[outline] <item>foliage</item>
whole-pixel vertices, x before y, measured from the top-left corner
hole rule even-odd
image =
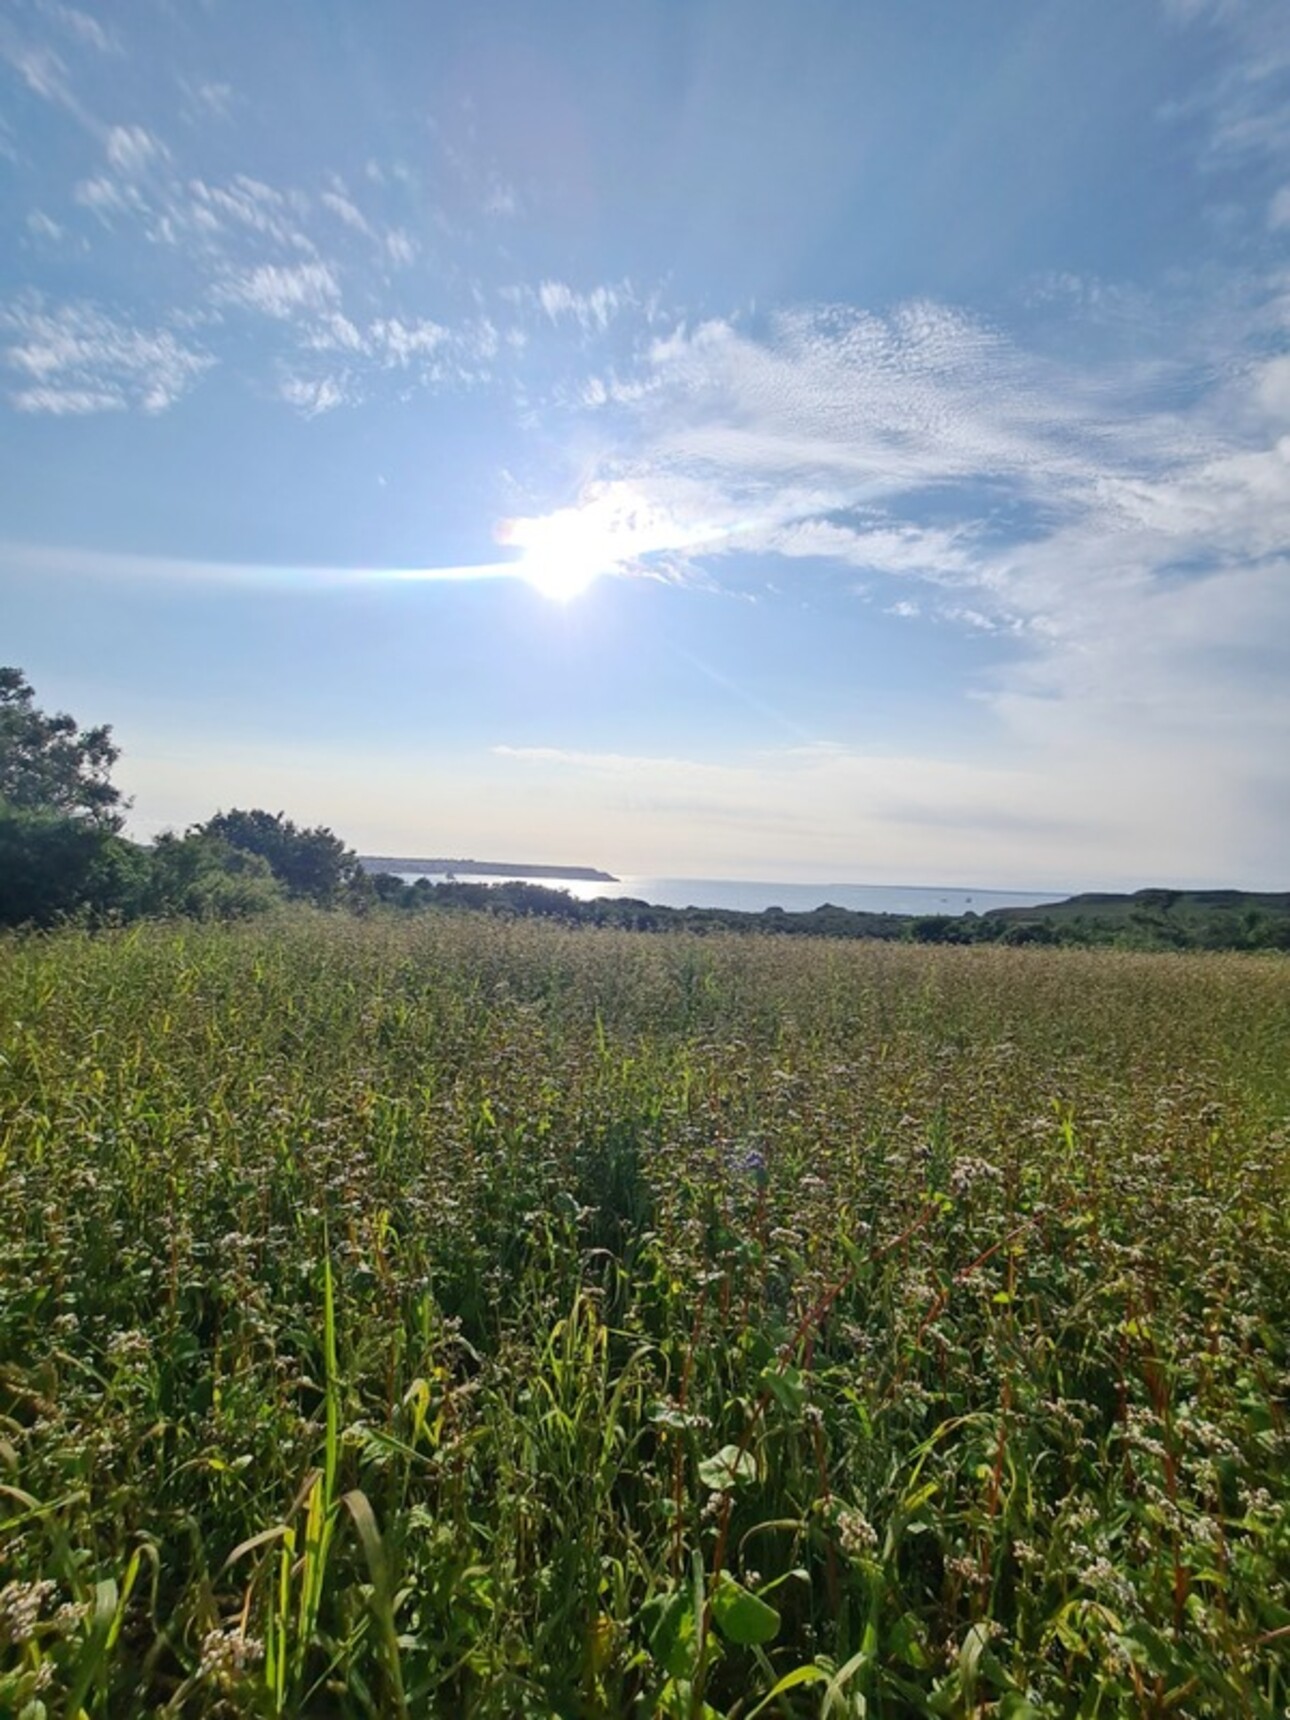
[[[230,847],[262,858],[289,896],[325,907],[334,905],[361,883],[363,875],[355,854],[326,827],[301,828],[281,813],[235,809],[217,814],[196,831],[200,835],[217,839]]]
[[[759,913],[730,909],[665,907],[630,898],[594,898],[583,902],[564,889],[518,881],[495,884],[479,881],[433,883],[426,876],[409,885],[394,874],[376,873],[369,879],[373,900],[384,906],[409,911],[433,909],[484,911],[502,918],[544,918],[562,923],[655,932],[683,930],[707,935],[724,932],[946,944],[991,944],[1160,949],[1290,949],[1290,894],[1258,894],[1229,891],[1184,892],[1145,889],[1130,897],[1079,897],[1041,909],[994,909],[983,915],[907,915],[850,910],[828,903],[801,913],[771,907]]]
[[[215,835],[192,831],[181,837],[169,832],[158,837],[150,852],[151,874],[146,906],[150,914],[221,920],[244,918],[267,910],[283,899],[267,859],[227,843]]]
[[[110,782],[109,774],[119,755],[107,725],[80,730],[74,718],[65,713],[46,715],[35,706],[33,689],[17,667],[0,667],[0,801],[19,812],[52,813],[85,817],[106,830],[120,829],[120,792]]]
[[[741,1716],[1282,1716],[1290,1696],[1290,1508],[1285,1495],[1290,1284],[1290,972],[1280,959],[615,933],[468,915],[337,917],[303,912],[267,925],[161,927],[0,943],[0,1711],[103,1716]]]
[[[133,917],[143,905],[147,888],[147,863],[140,851],[114,834],[102,821],[43,811],[21,811],[0,801],[0,925],[49,925],[76,914],[98,921],[111,917]]]

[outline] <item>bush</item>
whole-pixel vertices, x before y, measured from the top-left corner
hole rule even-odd
[[[148,866],[142,851],[99,822],[49,811],[20,811],[0,801],[0,925],[49,925],[77,914],[97,920],[115,916],[130,917],[138,912],[147,890]]]
[[[146,907],[149,912],[160,915],[184,915],[203,920],[242,919],[261,913],[282,901],[282,893],[266,859],[194,830],[182,837],[169,833],[159,837],[151,852],[151,873]]]

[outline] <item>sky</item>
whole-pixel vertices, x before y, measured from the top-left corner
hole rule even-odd
[[[251,804],[329,826],[362,852],[598,865],[617,873],[1049,889],[1205,884],[1290,888],[1290,7],[1273,0],[676,0],[441,3],[437,0],[130,0],[103,6],[0,0],[0,659],[24,668],[42,706],[113,724],[138,837]]]

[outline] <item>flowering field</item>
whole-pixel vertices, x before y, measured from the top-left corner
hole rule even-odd
[[[25,1715],[864,1716],[1283,1716],[1290,1705],[1290,965],[1283,958],[1151,956],[618,934],[430,916],[408,924],[305,918],[270,927],[72,934],[0,944],[0,1711]]]

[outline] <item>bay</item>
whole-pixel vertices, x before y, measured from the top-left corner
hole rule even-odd
[[[608,882],[545,876],[539,879],[457,876],[452,881],[463,883],[523,882],[566,891],[578,900],[628,897],[671,908],[717,908],[759,913],[776,906],[788,912],[806,912],[828,903],[855,911],[917,915],[983,913],[992,907],[1029,907],[1061,900],[1068,892],[835,883],[789,883],[769,881],[687,878],[635,875]],[[409,884],[424,876],[433,884],[449,881],[445,874],[399,873]]]

